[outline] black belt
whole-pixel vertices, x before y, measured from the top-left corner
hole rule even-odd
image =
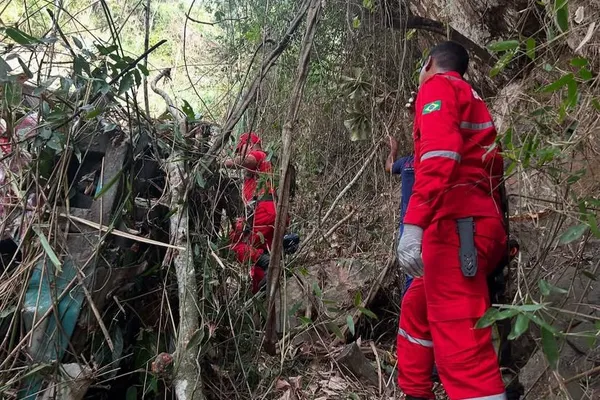
[[[274,196],[271,194],[262,196],[261,197],[256,199],[257,202],[268,201],[274,201]]]

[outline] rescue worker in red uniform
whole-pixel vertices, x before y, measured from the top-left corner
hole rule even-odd
[[[230,234],[230,246],[240,263],[251,263],[250,272],[252,280],[252,290],[255,294],[265,282],[266,271],[269,264],[269,251],[272,244],[276,214],[276,209],[274,201],[274,190],[272,184],[272,165],[267,159],[267,155],[262,149],[260,137],[253,132],[242,134],[236,148],[236,157],[225,160],[224,167],[242,169],[246,172],[243,184],[243,199],[246,211],[246,216],[237,220],[234,228]]]
[[[445,42],[433,48],[420,76],[420,86],[416,101],[413,133],[415,156],[414,167],[416,175],[412,194],[404,220],[404,231],[397,248],[398,261],[405,272],[415,277],[402,302],[397,344],[398,366],[398,384],[409,400],[434,399],[431,377],[434,360],[442,383],[451,400],[505,400],[506,396],[496,354],[493,347],[491,328],[475,329],[475,324],[490,306],[489,294],[486,279],[499,262],[507,247],[498,189],[503,173],[503,161],[495,142],[497,134],[490,114],[485,104],[463,77],[467,70],[469,59],[467,51],[456,42]]]

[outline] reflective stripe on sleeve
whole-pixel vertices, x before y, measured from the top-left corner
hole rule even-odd
[[[429,340],[414,338],[401,328],[399,328],[398,333],[398,335],[403,337],[409,341],[409,342],[420,345],[424,347],[433,347],[433,342]]]
[[[480,123],[476,123],[464,121],[463,120],[460,124],[460,128],[462,129],[475,130],[483,130],[488,129],[494,126],[493,122],[491,121]]]
[[[444,150],[438,150],[436,151],[430,151],[422,155],[420,160],[421,162],[428,159],[435,157],[442,157],[451,159],[456,161],[459,162],[461,161],[461,156],[457,152]]]
[[[466,399],[464,400],[507,400],[507,398],[506,393],[502,393],[500,394],[488,396],[478,397],[474,397]]]

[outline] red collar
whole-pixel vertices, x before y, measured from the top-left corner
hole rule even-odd
[[[454,77],[462,80],[464,78],[457,72],[453,71],[450,71],[446,72],[440,73],[440,75],[445,75]]]

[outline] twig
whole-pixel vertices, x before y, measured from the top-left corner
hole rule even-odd
[[[330,236],[341,226],[353,217],[356,213],[356,209],[353,209],[351,212],[339,221],[329,230],[323,235],[323,238],[326,238]]]
[[[114,235],[133,240],[141,242],[158,246],[165,247],[177,250],[186,250],[186,247],[177,246],[165,243],[142,237],[138,236],[102,225],[82,218],[67,214],[61,213],[60,212],[60,216],[83,224],[88,226]]]
[[[587,371],[580,373],[569,378],[568,379],[564,379],[563,382],[565,385],[575,381],[577,381],[585,377],[599,373],[600,373],[600,366],[597,366]]]
[[[146,54],[148,51],[149,44],[150,22],[150,0],[146,0],[145,11],[145,27],[144,48]],[[144,76],[144,84],[143,89],[145,110],[147,115],[150,116],[149,96],[148,89],[148,77]],[[148,59],[147,55],[144,59],[144,65],[147,71]]]
[[[264,347],[268,354],[275,355],[277,338],[276,325],[277,314],[275,309],[276,299],[279,292],[281,269],[282,243],[286,225],[289,206],[289,200],[291,177],[289,168],[292,151],[292,137],[309,68],[310,55],[321,11],[321,0],[306,0],[309,6],[305,33],[300,51],[296,82],[292,91],[286,121],[282,130],[282,146],[281,177],[279,181],[283,183],[279,188],[275,227],[273,242],[267,280],[268,284],[268,303]]]
[[[379,392],[379,395],[382,395],[382,380],[383,382],[382,376],[381,365],[379,355],[376,347],[374,342],[372,341],[371,340],[370,345],[370,346],[375,356],[377,365]]]
[[[218,21],[214,22],[201,21],[190,17],[189,12],[186,14],[186,18],[193,22],[200,24],[205,25],[213,26],[223,22],[234,21],[240,21],[246,18],[230,18],[222,19]]]

